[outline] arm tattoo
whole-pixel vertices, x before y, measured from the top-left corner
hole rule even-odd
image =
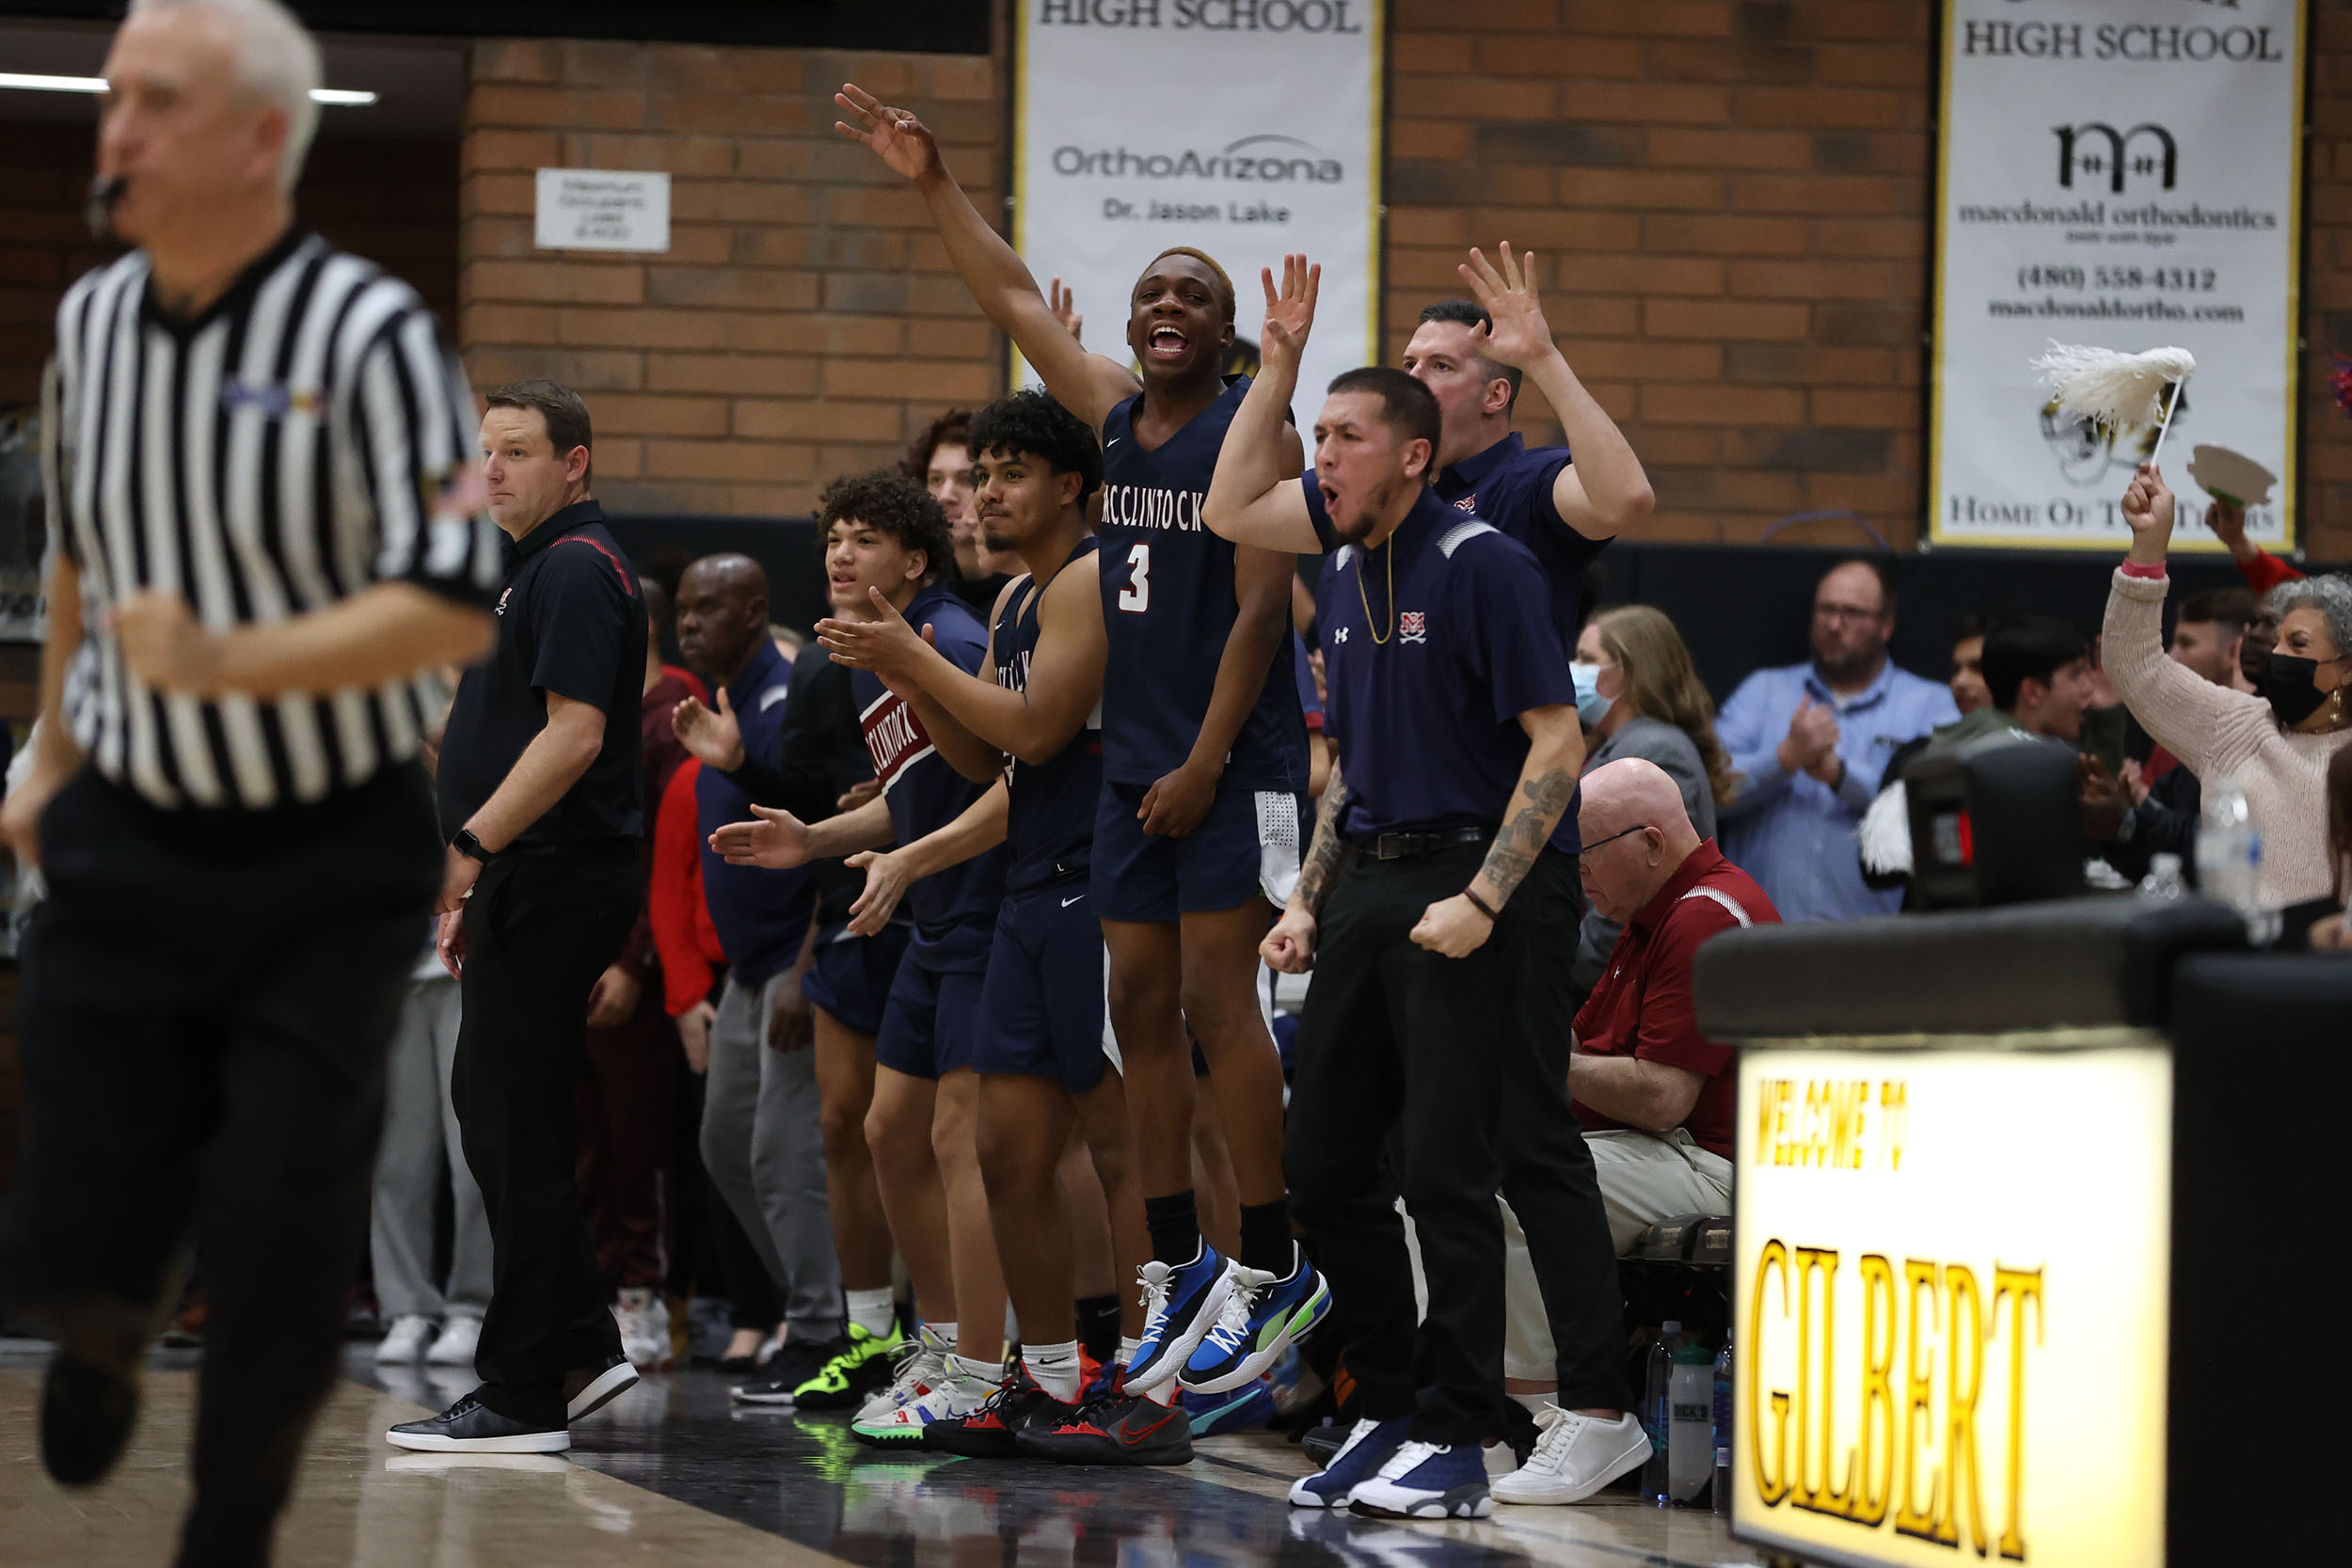
[[[1345,786],[1335,759],[1320,803],[1310,844],[1294,895],[1310,913],[1319,911],[1347,848],[1339,832],[1339,821],[1346,800]]]
[[[1524,800],[1495,838],[1481,869],[1498,894],[1507,900],[1543,849],[1579,785],[1576,774],[1568,768],[1554,768],[1520,784]]]

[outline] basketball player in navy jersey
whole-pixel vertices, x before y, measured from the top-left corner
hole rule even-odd
[[[1004,854],[984,853],[913,883],[902,899],[914,931],[891,986],[876,1038],[874,1082],[857,1135],[869,1143],[881,1199],[924,1313],[921,1349],[894,1379],[890,1354],[898,1344],[850,1323],[848,1349],[793,1394],[798,1409],[860,1408],[859,1424],[878,1419],[944,1376],[946,1356],[961,1347],[993,1372],[1001,1342],[1004,1293],[989,1226],[975,1142],[977,1095],[970,1064],[984,971],[1002,892]],[[964,670],[980,670],[988,639],[982,624],[961,601],[953,535],[942,507],[914,481],[888,469],[835,482],[819,499],[830,601],[836,615],[870,615],[869,591],[932,629],[936,647]],[[808,824],[787,811],[757,808],[763,855],[748,854],[758,823],[729,825],[713,836],[714,849],[745,848],[742,862],[783,868],[881,848],[913,842],[955,821],[985,791],[938,756],[917,714],[867,670],[848,674],[882,797],[842,816]],[[881,929],[891,914],[869,895],[852,909],[851,936]]]
[[[974,1456],[1036,1455],[1072,1463],[1182,1464],[1191,1457],[1189,1428],[1171,1379],[1147,1396],[1112,1375],[1080,1407],[1080,1373],[1072,1310],[1073,1271],[1069,1206],[1056,1171],[1074,1119],[1090,1148],[1110,1206],[1115,1253],[1122,1269],[1138,1267],[1147,1245],[1135,1178],[1127,1161],[1127,1095],[1104,1051],[1103,936],[1088,904],[1103,762],[1099,730],[1104,641],[1102,586],[1085,513],[1101,462],[1092,434],[1046,393],[1027,390],[999,401],[976,416],[971,436],[981,524],[991,548],[1014,550],[1027,569],[999,597],[989,648],[994,681],[972,677],[935,648],[936,634],[881,606],[873,622],[821,621],[818,635],[834,657],[906,694],[940,753],[971,779],[1005,778],[1010,863],[986,982],[975,1064],[981,1077],[980,1145],[996,1242],[1023,1338],[1023,1367],[981,1408],[920,1426],[921,1446]],[[1132,1365],[1145,1323],[1130,1307],[1120,1364]]]
[[[1218,451],[1249,382],[1225,383],[1220,368],[1233,335],[1233,288],[1211,258],[1182,247],[1153,257],[1132,292],[1126,341],[1139,370],[1086,351],[1057,318],[1025,264],[964,197],[918,118],[848,85],[835,100],[858,123],[836,125],[918,185],[959,272],[990,319],[1011,338],[1057,400],[1101,436],[1104,477],[1099,558],[1105,636],[1103,798],[1096,825],[1091,897],[1110,955],[1110,1007],[1125,1066],[1154,1259],[1142,1271],[1150,1315],[1129,1385],[1149,1390],[1177,1379],[1207,1392],[1240,1386],[1264,1370],[1328,1308],[1327,1291],[1293,1240],[1280,1164],[1282,1092],[1279,1065],[1256,998],[1257,945],[1295,878],[1309,768],[1288,628],[1293,554],[1230,545],[1207,530],[1200,515]],[[1201,1239],[1192,1186],[1190,1027],[1207,1062],[1241,1196],[1240,1258],[1231,1263]],[[1280,436],[1304,466],[1295,432]]]

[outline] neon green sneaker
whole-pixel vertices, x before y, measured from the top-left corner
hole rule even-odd
[[[792,1394],[793,1408],[800,1411],[855,1410],[894,1379],[893,1362],[908,1339],[896,1320],[886,1336],[878,1336],[851,1322],[845,1336],[827,1348],[832,1352],[816,1374],[795,1387]]]

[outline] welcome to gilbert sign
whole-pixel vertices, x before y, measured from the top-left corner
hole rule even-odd
[[[1300,380],[1304,419],[1332,375],[1375,359],[1378,338],[1380,117],[1386,0],[1021,0],[1017,9],[1013,242],[1041,283],[1057,276],[1073,290],[1089,349],[1129,362],[1123,337],[1131,289],[1150,260],[1174,245],[1213,255],[1233,278],[1238,297],[1236,331],[1250,365],[1263,314],[1260,269],[1279,270],[1285,251],[1304,250],[1323,265],[1318,317]],[[1016,352],[1011,369],[1016,384],[1033,378]]]
[[[2249,536],[2280,549],[2294,546],[2305,9],[2302,0],[1946,0],[1931,430],[1931,539],[1940,544],[2110,548],[2128,537],[2116,509],[2130,469],[2148,454],[2154,430],[2108,430],[2058,417],[2028,362],[2054,340],[2134,351],[2177,343],[2197,359],[2162,457],[2187,522],[2208,500],[2185,467],[2196,445],[2238,451],[2279,476],[2269,503],[2249,509]],[[2184,528],[2180,546],[2219,547],[2203,530]]]

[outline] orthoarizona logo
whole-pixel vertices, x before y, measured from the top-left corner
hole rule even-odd
[[[1273,134],[1260,134],[1236,140],[1219,150],[1185,150],[1178,152],[1138,151],[1123,146],[1091,150],[1073,145],[1057,146],[1051,156],[1054,172],[1064,177],[1099,176],[1162,180],[1197,179],[1279,183],[1334,183],[1345,179],[1343,164],[1304,140]]]

